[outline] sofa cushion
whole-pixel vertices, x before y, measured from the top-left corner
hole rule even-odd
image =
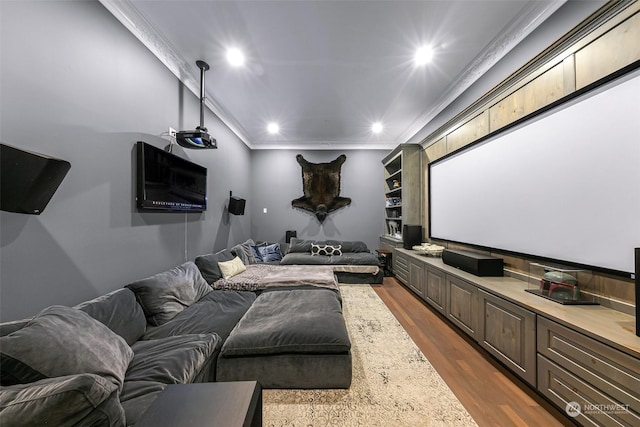
[[[223,342],[237,323],[256,299],[256,294],[252,292],[240,291],[228,291],[214,290],[194,304],[180,313],[170,321],[158,327],[149,327],[142,339],[156,339],[179,335],[217,333]]]
[[[345,252],[340,256],[327,256],[313,255],[309,253],[289,253],[284,256],[280,263],[282,265],[364,265],[379,266],[379,260],[375,255],[369,252],[354,253],[352,252]]]
[[[370,252],[370,251],[365,243],[361,241],[350,241],[328,240],[321,241],[311,240],[305,240],[297,238],[292,238],[290,244],[289,249],[287,253],[311,252],[311,244],[328,245],[336,246],[337,245],[341,245],[341,249],[343,253],[347,253],[352,252],[356,253],[363,252]]]
[[[129,345],[133,344],[144,334],[146,327],[146,319],[141,306],[137,303],[135,295],[130,289],[123,288],[114,291],[77,305],[74,307],[85,312],[95,319],[101,322],[114,332],[124,338]]]
[[[117,385],[102,377],[92,374],[78,374],[45,379],[29,384],[21,384],[0,388],[0,419],[2,425],[11,426],[38,426],[42,425],[59,426],[125,426],[124,412],[118,398],[119,390]]]
[[[120,397],[120,401],[125,413],[126,425],[131,426],[135,425],[141,417],[167,385],[156,381],[125,381]]]
[[[107,327],[81,310],[62,306],[51,306],[37,315],[23,328],[0,339],[0,349],[1,359],[0,368],[2,385],[8,385],[32,382],[47,378],[84,373],[92,373],[105,377],[121,388],[126,369],[134,354],[124,339],[113,332]]]
[[[347,241],[327,240],[324,244],[333,245],[342,245],[342,253],[364,253],[371,252],[367,246],[364,242],[360,241]]]
[[[321,289],[311,289],[309,290],[277,290],[265,292],[259,295],[256,300],[231,333],[222,348],[221,357],[280,354],[289,353],[344,353],[349,351],[351,345],[342,313],[340,301],[336,291]]]
[[[311,252],[311,244],[316,242],[313,240],[307,240],[296,238],[291,238],[288,253],[295,253],[304,252],[308,253]]]
[[[137,300],[143,309],[149,324],[156,326],[167,322],[187,307],[197,301],[212,290],[202,276],[197,266],[192,262],[187,262],[179,266],[147,278],[137,281],[126,286],[134,292]]]
[[[229,250],[225,249],[214,254],[203,255],[196,257],[195,262],[206,282],[211,284],[223,277],[218,264],[219,262],[230,261],[235,257]]]
[[[234,246],[230,249],[232,253],[240,258],[245,265],[253,264],[256,263],[252,248],[256,243],[251,239],[249,239],[244,242]]]
[[[152,340],[141,340],[132,345],[134,356],[126,373],[125,381],[154,381],[166,384],[183,384],[190,383],[206,365],[209,360],[220,347],[221,343],[220,337],[215,334],[192,334],[188,335],[175,336]]]
[[[219,262],[218,264],[222,273],[224,278],[228,279],[247,270],[246,267],[240,258],[236,256],[232,261]]]

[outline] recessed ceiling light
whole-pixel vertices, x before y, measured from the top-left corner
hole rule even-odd
[[[383,125],[379,122],[374,122],[371,127],[371,131],[376,134],[380,133],[383,129]]]
[[[414,61],[416,65],[424,65],[430,62],[433,58],[434,54],[433,49],[429,46],[421,46],[416,52],[414,57]]]
[[[236,67],[244,65],[245,61],[245,58],[243,52],[236,48],[231,48],[227,50],[227,52],[226,57],[228,61],[232,66],[236,66]]]
[[[280,129],[278,124],[273,122],[271,123],[269,123],[267,127],[267,131],[271,134],[278,134]]]

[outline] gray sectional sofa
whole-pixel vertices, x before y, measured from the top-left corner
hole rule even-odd
[[[382,284],[384,274],[380,266],[380,261],[377,256],[372,253],[364,242],[356,241],[325,240],[321,241],[292,238],[287,251],[280,262],[281,265],[329,265],[333,267],[340,283],[357,283]]]
[[[258,380],[264,388],[349,388],[351,381],[351,362],[350,343],[343,316],[339,291],[312,287],[274,289],[260,292],[215,290],[209,284],[220,274],[216,269],[217,260],[229,258],[229,252],[198,257],[197,263],[189,262],[73,307],[51,306],[31,319],[0,324],[1,381],[0,394],[0,425],[55,425],[110,426],[133,425],[167,384],[219,381]]]

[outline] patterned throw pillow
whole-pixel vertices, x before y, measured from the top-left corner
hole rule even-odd
[[[263,246],[258,248],[262,262],[268,262],[281,261],[282,257],[280,250],[280,246],[277,242],[275,244]]]
[[[311,243],[311,255],[339,256],[342,255],[341,245],[321,245]]]

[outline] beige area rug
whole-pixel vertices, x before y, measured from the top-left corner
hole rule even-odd
[[[315,427],[334,426],[346,427],[353,426],[373,427],[436,426],[477,426],[474,421],[393,315],[369,285],[341,285],[344,314],[352,345],[353,371],[352,386],[347,390],[263,390],[263,426]]]

